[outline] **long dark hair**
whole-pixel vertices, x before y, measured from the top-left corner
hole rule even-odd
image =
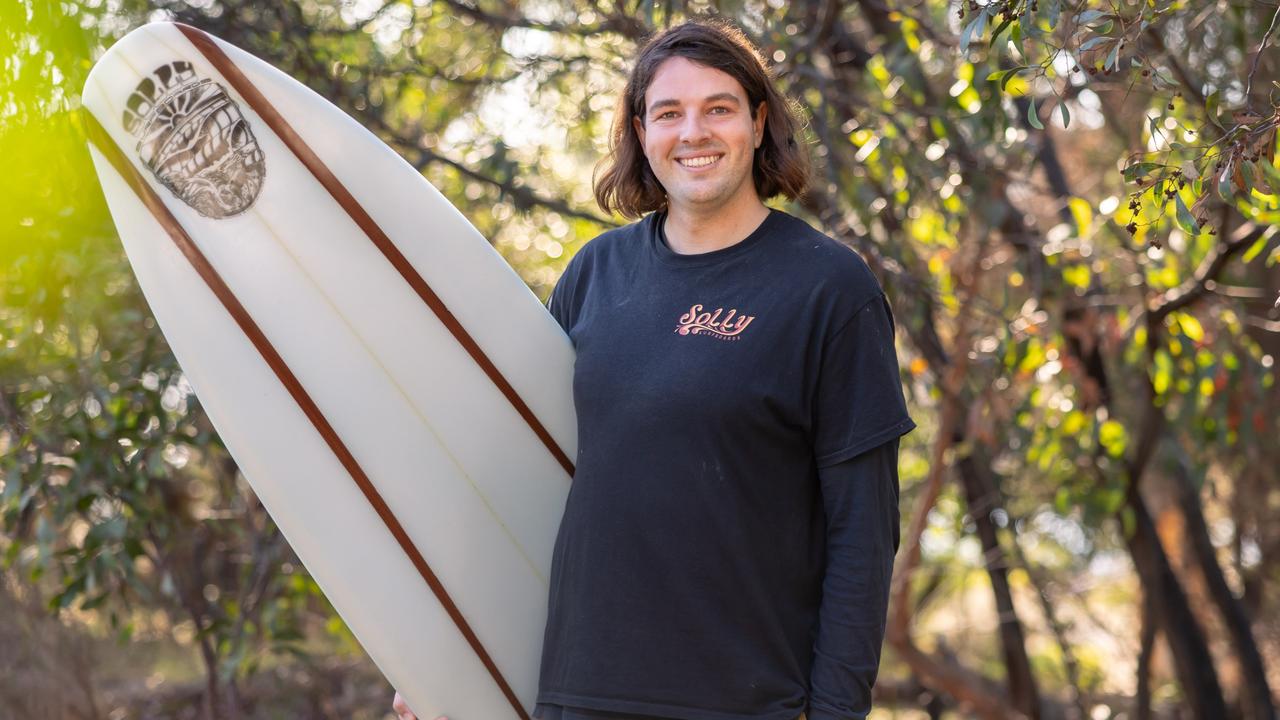
[[[652,171],[632,122],[632,117],[644,117],[645,94],[662,62],[676,56],[728,73],[744,88],[753,116],[762,101],[767,103],[764,138],[753,157],[753,180],[758,195],[765,200],[780,194],[794,201],[804,192],[809,182],[809,158],[795,138],[801,126],[798,108],[774,86],[774,77],[755,46],[738,27],[724,19],[706,18],[685,22],[654,35],[642,48],[619,101],[611,132],[610,151],[593,185],[597,203],[607,214],[616,211],[631,219],[666,206],[666,193]]]

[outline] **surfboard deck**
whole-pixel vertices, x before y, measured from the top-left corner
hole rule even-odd
[[[375,663],[422,718],[448,714],[453,720],[527,718],[534,704],[554,539],[570,484],[576,452],[571,343],[526,285],[455,207],[403,159],[341,110],[271,65],[193,27],[164,22],[144,25],[121,39],[99,60],[86,81],[83,99],[93,161],[132,268],[164,335],[225,445],[296,553]]]

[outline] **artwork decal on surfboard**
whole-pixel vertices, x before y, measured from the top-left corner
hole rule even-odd
[[[139,82],[126,101],[123,116],[123,127],[138,139],[136,149],[138,156],[159,182],[203,216],[217,219],[235,216],[247,210],[258,197],[266,174],[264,155],[243,113],[224,87],[211,79],[198,77],[189,61],[175,61],[161,65]]]

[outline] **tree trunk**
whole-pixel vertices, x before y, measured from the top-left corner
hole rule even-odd
[[[1151,597],[1144,590],[1142,605],[1140,651],[1137,660],[1137,682],[1135,702],[1135,720],[1152,720],[1151,700],[1151,663],[1156,636],[1155,609]]]
[[[1040,702],[1037,688],[1026,650],[1024,632],[1014,604],[1008,578],[1008,566],[1004,550],[1000,545],[995,524],[991,518],[992,511],[1001,505],[998,491],[987,470],[988,464],[977,462],[972,454],[960,459],[958,466],[971,516],[975,522],[983,549],[984,562],[991,581],[997,607],[1001,645],[1008,677],[1010,701],[1016,710],[1032,720],[1040,718]]]
[[[1241,690],[1241,699],[1247,712],[1246,716],[1255,720],[1275,720],[1276,716],[1263,659],[1253,635],[1251,622],[1239,599],[1235,597],[1225,579],[1210,538],[1198,491],[1191,478],[1183,458],[1178,458],[1171,468],[1176,490],[1177,501],[1185,520],[1185,541],[1205,580],[1210,596],[1217,607],[1227,627],[1232,646],[1240,663],[1244,686]]]
[[[1188,707],[1198,720],[1220,720],[1227,717],[1225,701],[1214,665],[1203,632],[1190,608],[1185,592],[1175,576],[1158,537],[1151,517],[1138,492],[1136,482],[1131,478],[1124,505],[1120,511],[1120,521],[1124,523],[1126,513],[1132,516],[1131,528],[1125,527],[1125,537],[1142,585],[1144,596],[1151,597],[1157,626],[1162,629],[1174,657],[1176,670]]]

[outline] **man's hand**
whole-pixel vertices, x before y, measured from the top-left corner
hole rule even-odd
[[[394,697],[393,704],[393,710],[396,714],[398,720],[418,720],[417,716],[412,712],[403,698],[397,690]],[[448,720],[447,716],[441,716],[435,720]]]

